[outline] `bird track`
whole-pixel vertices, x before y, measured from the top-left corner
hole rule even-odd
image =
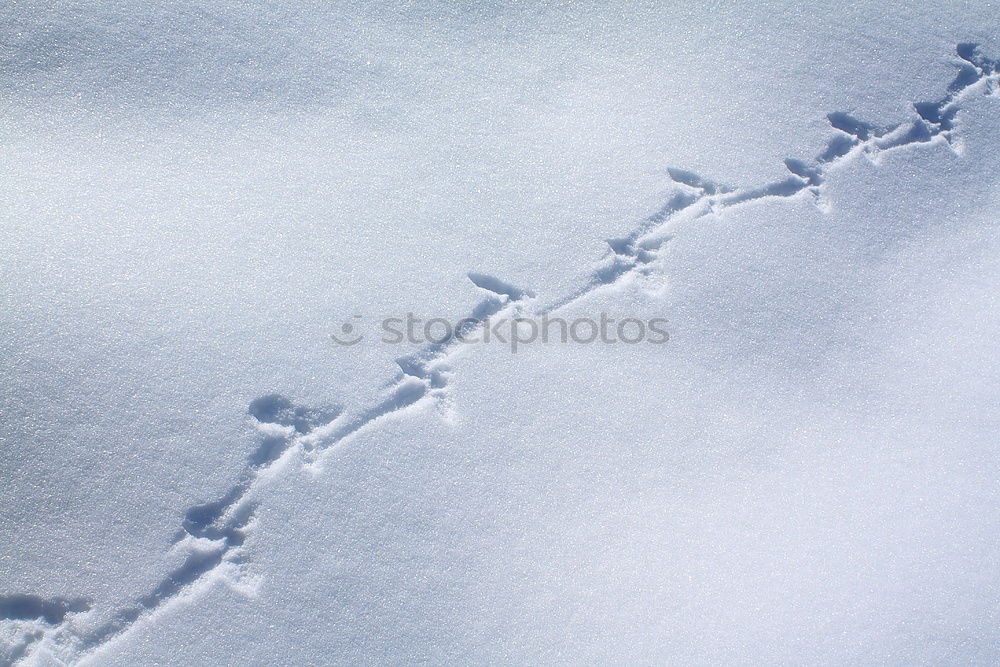
[[[245,543],[254,526],[257,491],[268,484],[275,474],[293,461],[318,467],[322,454],[381,421],[424,402],[444,400],[448,390],[449,360],[461,341],[455,335],[441,342],[424,346],[397,361],[400,371],[382,401],[355,412],[298,406],[276,393],[253,400],[248,410],[261,435],[261,443],[238,476],[238,482],[217,500],[188,508],[174,542],[180,562],[147,593],[122,608],[103,612],[100,623],[84,622],[97,612],[86,599],[48,599],[26,594],[0,595],[0,623],[16,623],[14,639],[0,660],[10,665],[46,656],[65,664],[79,663],[173,601],[196,594],[197,584],[220,578],[239,582],[246,563]],[[809,197],[823,212],[830,208],[823,191],[827,173],[833,167],[862,154],[876,162],[881,153],[912,146],[945,142],[957,150],[955,120],[964,98],[977,93],[1000,96],[1000,66],[982,55],[974,43],[957,44],[959,73],[938,101],[914,103],[914,116],[897,125],[882,128],[839,111],[826,117],[836,133],[813,160],[786,159],[787,177],[752,188],[731,188],[682,169],[667,169],[677,189],[660,210],[640,223],[628,236],[607,240],[610,252],[579,289],[547,305],[536,305],[534,294],[487,275],[468,273],[471,282],[485,294],[467,318],[469,328],[481,327],[487,318],[506,312],[552,313],[628,276],[646,274],[670,235],[669,230],[680,214],[696,218],[767,198]]]

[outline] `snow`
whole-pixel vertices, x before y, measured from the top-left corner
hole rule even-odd
[[[749,4],[679,8],[559,4],[413,6],[170,3],[159,8],[132,3],[12,3],[1,11],[5,171],[0,202],[0,453],[0,659],[21,664],[218,664],[736,662],[994,663],[998,656],[998,368],[998,34],[991,4]],[[379,344],[376,322],[411,312],[425,318],[541,316],[667,319],[666,344],[574,344]],[[367,335],[361,344],[340,348],[329,339],[348,320]]]

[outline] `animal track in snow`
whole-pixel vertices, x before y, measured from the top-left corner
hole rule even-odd
[[[57,597],[47,599],[36,595],[20,594],[0,595],[0,620],[15,625],[19,631],[13,643],[6,648],[0,655],[3,664],[13,664],[26,654],[34,643],[43,638],[46,631],[63,624],[68,615],[81,613],[90,609],[90,602],[82,598],[70,599]]]
[[[397,361],[400,372],[383,400],[368,408],[352,412],[299,407],[276,393],[255,399],[248,408],[262,436],[261,446],[251,455],[236,484],[219,499],[188,509],[174,545],[183,552],[182,564],[165,576],[151,591],[126,608],[115,611],[103,625],[91,631],[78,630],[73,621],[84,609],[67,607],[60,616],[61,602],[38,603],[42,612],[34,617],[49,627],[22,632],[17,658],[27,658],[42,648],[69,662],[75,662],[123,634],[145,615],[190,592],[198,582],[227,567],[221,576],[238,576],[246,537],[251,532],[255,513],[254,491],[270,482],[269,473],[295,454],[304,462],[314,461],[324,452],[383,419],[427,400],[440,400],[446,397],[450,355],[457,349],[457,336],[423,347]],[[828,169],[861,154],[876,162],[881,152],[943,140],[952,146],[956,134],[955,121],[962,99],[976,91],[996,95],[1000,92],[1000,68],[969,43],[961,43],[956,50],[961,61],[958,74],[941,100],[914,104],[915,117],[892,127],[878,127],[839,111],[826,116],[835,133],[824,148],[813,160],[788,159],[784,162],[790,176],[757,187],[737,188],[720,185],[684,169],[670,168],[667,173],[678,188],[662,208],[638,225],[628,236],[607,240],[610,252],[582,287],[546,306],[534,307],[534,314],[551,313],[629,275],[646,273],[669,237],[670,225],[679,214],[698,217],[766,198],[810,197],[821,210],[828,209],[822,193]],[[485,274],[469,273],[469,280],[487,295],[468,317],[470,328],[481,326],[486,319],[503,311],[526,309],[535,295]],[[19,609],[16,599],[35,600],[31,595],[0,598],[0,621],[12,621],[18,616],[4,615],[3,600],[15,600],[8,608]]]
[[[566,306],[596,289],[615,282],[630,273],[645,272],[664,243],[670,239],[667,227],[678,214],[685,213],[698,217],[765,198],[786,198],[809,195],[820,210],[827,211],[828,205],[823,198],[823,188],[827,170],[857,155],[863,155],[876,162],[882,153],[910,146],[944,140],[955,149],[956,130],[954,121],[963,98],[977,92],[1000,96],[1000,66],[980,53],[975,43],[960,43],[955,50],[960,60],[959,73],[948,87],[946,96],[935,102],[914,103],[914,117],[902,123],[888,127],[879,127],[842,112],[829,113],[827,119],[836,132],[821,152],[812,160],[789,158],[783,163],[792,176],[752,188],[736,188],[712,182],[695,173],[677,168],[668,168],[668,174],[679,189],[661,209],[625,237],[607,240],[610,254],[581,289],[543,308],[540,312],[549,312]]]
[[[183,556],[182,563],[159,581],[154,589],[130,605],[116,611],[97,628],[82,631],[65,621],[31,642],[71,661],[84,657],[122,634],[143,617],[189,589],[191,585],[227,567],[226,577],[239,577],[244,555],[243,547],[257,510],[253,494],[270,479],[268,475],[286,460],[286,454],[299,453],[306,460],[314,460],[324,451],[389,415],[400,412],[427,397],[442,397],[446,386],[446,359],[459,343],[457,335],[443,341],[423,346],[413,353],[397,360],[400,374],[384,399],[370,407],[347,414],[335,408],[316,409],[297,406],[281,395],[269,394],[253,400],[248,409],[261,435],[261,444],[250,457],[236,484],[217,500],[193,506],[186,511],[181,529],[175,536],[174,544]],[[531,294],[495,278],[482,274],[469,274],[470,280],[487,294],[466,319],[469,327],[481,326],[485,319],[530,298]]]
[[[89,602],[83,599],[74,599],[56,598],[46,599],[38,596],[21,594],[0,596],[0,620],[39,620],[52,625],[62,622],[68,613],[77,613],[89,609]]]

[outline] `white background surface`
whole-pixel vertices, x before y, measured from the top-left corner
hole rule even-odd
[[[842,110],[881,126],[912,119],[912,102],[940,99],[957,72],[956,42],[980,42],[985,55],[1000,58],[995,7],[986,2],[914,7],[876,3],[614,7],[594,4],[403,6],[174,3],[156,10],[134,3],[16,3],[1,10],[0,119],[5,167],[0,178],[0,593],[88,599],[95,619],[136,602],[179,563],[171,542],[188,508],[223,496],[261,440],[246,412],[252,399],[276,391],[300,405],[362,409],[377,401],[409,346],[331,346],[328,337],[349,315],[463,318],[483,296],[465,276],[478,271],[529,289],[547,303],[580,288],[608,250],[603,239],[625,235],[670,199],[669,166],[744,188],[784,177],[783,158],[816,156],[833,134],[825,114]],[[446,406],[427,401],[384,418],[324,453],[316,470],[291,461],[264,487],[238,581],[206,577],[91,654],[40,645],[30,660],[93,658],[95,664],[315,664],[365,662],[995,662],[997,655],[998,220],[998,98],[977,95],[958,113],[962,154],[943,143],[906,147],[874,163],[857,155],[826,176],[826,214],[806,197],[764,200],[677,225],[651,278],[600,289],[572,306],[573,313],[668,318],[668,345],[473,347],[454,359]]]

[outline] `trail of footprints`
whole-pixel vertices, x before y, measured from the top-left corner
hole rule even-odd
[[[95,627],[82,622],[92,613],[88,600],[44,599],[30,595],[0,595],[0,625],[15,624],[6,654],[0,654],[0,660],[9,665],[28,659],[44,650],[60,661],[73,664],[128,630],[144,616],[192,590],[192,585],[213,576],[239,578],[245,557],[245,541],[253,526],[255,511],[254,493],[293,454],[308,462],[316,460],[320,454],[385,417],[426,400],[440,400],[447,394],[448,362],[459,341],[455,338],[427,346],[397,361],[401,372],[383,400],[362,411],[346,413],[336,408],[305,408],[277,394],[259,397],[248,408],[261,433],[261,444],[248,460],[235,485],[217,500],[189,508],[173,543],[182,555],[181,564],[162,578],[153,589],[132,604],[103,617],[103,622]],[[667,170],[678,188],[670,200],[626,237],[608,240],[611,252],[579,290],[548,305],[533,307],[532,314],[550,313],[628,275],[646,274],[662,246],[670,239],[669,228],[680,214],[698,217],[764,198],[809,196],[822,211],[828,209],[822,193],[827,169],[860,154],[876,159],[879,153],[913,145],[955,141],[955,120],[962,98],[977,93],[1000,95],[1000,66],[980,53],[975,44],[958,44],[959,72],[941,100],[914,104],[915,116],[900,125],[881,128],[840,112],[827,115],[836,132],[822,152],[811,161],[792,159],[784,161],[790,176],[756,188],[731,188],[680,169]],[[495,314],[525,310],[535,295],[487,275],[472,273],[468,277],[486,296],[469,316],[468,328],[475,328]]]
[[[311,408],[295,405],[285,397],[274,393],[255,399],[247,409],[262,436],[259,447],[251,454],[235,485],[217,500],[188,508],[179,531],[174,535],[174,546],[182,555],[182,563],[164,576],[150,592],[112,613],[99,626],[85,627],[83,617],[75,618],[69,613],[89,610],[89,602],[80,601],[57,616],[51,612],[6,614],[0,597],[0,621],[20,619],[27,622],[6,657],[0,656],[9,665],[44,647],[60,661],[74,663],[129,629],[141,618],[188,590],[191,585],[215,575],[237,578],[244,559],[243,546],[255,515],[254,491],[267,484],[269,477],[296,452],[306,461],[315,460],[319,454],[385,416],[397,412],[428,398],[444,396],[447,370],[444,362],[459,341],[454,337],[438,344],[426,345],[413,354],[397,360],[402,373],[383,400],[357,413],[344,413],[337,407]],[[468,317],[468,327],[474,328],[493,315],[530,299],[534,295],[483,274],[469,274],[470,280],[487,294]]]

